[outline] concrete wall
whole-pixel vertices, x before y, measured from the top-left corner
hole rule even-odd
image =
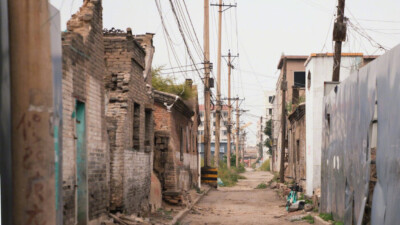
[[[85,103],[86,111],[86,140],[91,140],[86,142],[87,159],[88,207],[89,215],[89,220],[94,220],[107,213],[109,201],[109,187],[108,183],[109,173],[109,166],[108,162],[109,158],[106,128],[105,123],[105,113],[103,77],[105,72],[104,57],[104,48],[102,30],[102,10],[101,1],[91,0],[85,1],[79,12],[73,15],[67,25],[67,32],[63,33],[63,116],[64,120],[63,129],[63,188],[64,210],[64,224],[76,224],[75,200],[76,184],[77,179],[76,174],[76,163],[75,124],[74,111],[76,99]]]
[[[306,133],[306,140],[307,146],[306,153],[307,167],[306,172],[307,176],[307,190],[306,194],[310,197],[313,193],[313,190],[320,187],[321,183],[321,154],[322,132],[323,111],[324,81],[332,81],[333,60],[333,56],[312,56],[306,65],[306,120],[307,124]],[[340,79],[341,81],[347,78],[353,71],[358,69],[362,64],[362,56],[342,56],[340,74]],[[310,72],[311,78],[309,81],[308,76]],[[309,83],[311,80],[311,86]]]
[[[110,135],[111,178],[110,182],[111,188],[110,210],[115,211],[121,211],[128,214],[143,212],[149,211],[149,204],[148,200],[150,190],[152,165],[151,160],[153,145],[154,134],[152,108],[153,101],[152,97],[152,93],[148,88],[151,84],[151,77],[145,81],[144,72],[146,67],[146,51],[134,38],[129,30],[126,32],[112,30],[104,32],[105,57],[105,62],[107,70],[104,80],[106,90],[107,110],[106,108],[107,124],[107,128]],[[147,48],[153,48],[151,45]],[[151,63],[151,59],[147,63]]]

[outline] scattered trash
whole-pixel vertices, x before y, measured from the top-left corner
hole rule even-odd
[[[224,186],[224,185],[223,181],[219,178],[217,178],[217,182],[218,186]]]

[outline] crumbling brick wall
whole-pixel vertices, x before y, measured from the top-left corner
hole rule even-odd
[[[156,144],[155,148],[154,165],[154,169],[162,185],[163,191],[178,191],[187,190],[197,185],[198,179],[198,167],[197,132],[198,118],[194,112],[194,107],[198,107],[197,100],[193,104],[188,102],[184,103],[180,100],[176,102],[169,112],[164,104],[163,99],[158,98],[156,94],[154,108],[155,124],[156,135],[155,140]],[[166,102],[169,106],[172,102]]]
[[[76,163],[75,120],[74,115],[75,105],[77,100],[85,103],[86,119],[86,137],[87,169],[89,220],[93,220],[98,218],[103,214],[107,213],[109,201],[109,191],[108,180],[109,172],[108,137],[106,132],[105,119],[105,113],[103,77],[105,72],[104,57],[104,47],[102,33],[102,6],[100,0],[86,0],[78,13],[74,14],[67,24],[67,31],[62,34],[63,54],[63,145],[63,176],[64,224],[76,224],[75,197],[76,187]]]
[[[289,139],[288,144],[288,152],[289,154],[288,167],[285,171],[285,175],[292,177],[296,179],[295,181],[302,186],[305,191],[306,184],[305,186],[306,172],[306,127],[305,106],[304,104],[297,107],[293,113],[289,115],[288,134]]]
[[[133,36],[129,28],[126,32],[119,30],[112,29],[104,31],[105,56],[107,72],[104,78],[104,82],[106,89],[107,105],[106,116],[108,131],[110,135],[111,178],[110,182],[111,192],[110,210],[114,211],[121,211],[128,214],[144,212],[148,211],[149,207],[148,200],[151,182],[153,141],[154,135],[152,108],[153,103],[151,85],[151,74],[145,76],[147,66],[146,62],[151,64],[152,55],[154,48],[149,40],[151,41],[152,35],[148,35],[142,36],[141,43],[146,43],[146,46],[142,46]]]

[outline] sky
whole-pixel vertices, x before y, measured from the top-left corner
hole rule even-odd
[[[321,52],[333,52],[332,32],[334,19],[336,15],[337,0],[224,0],[225,4],[237,4],[237,7],[230,8],[223,12],[222,31],[222,55],[227,55],[229,49],[233,55],[240,54],[233,63],[234,67],[231,81],[232,97],[245,98],[240,107],[249,111],[241,116],[241,121],[244,123],[253,122],[247,129],[248,145],[256,145],[257,122],[260,116],[265,116],[265,92],[275,90],[278,74],[277,65],[281,55],[308,55]],[[124,30],[128,27],[132,28],[133,34],[155,33],[154,44],[156,50],[152,67],[163,66],[165,74],[173,77],[178,81],[182,81],[186,78],[191,78],[199,87],[199,103],[203,102],[201,74],[189,70],[195,69],[187,52],[172,9],[169,0],[157,0],[171,41],[167,41],[155,0],[103,0],[103,28],[116,28]],[[343,52],[360,52],[366,54],[384,54],[384,50],[377,48],[378,44],[389,50],[400,43],[400,0],[353,0],[346,2],[345,15],[353,26],[349,26],[347,40],[343,45]],[[197,68],[201,68],[203,40],[204,2],[200,0],[173,0],[177,13],[183,12],[186,18],[186,28],[191,31],[185,34],[191,54]],[[218,7],[210,6],[210,53],[213,66],[213,76],[217,75],[217,41]],[[49,0],[60,11],[62,26],[65,31],[66,24],[71,15],[78,11],[83,0]],[[227,63],[223,58],[221,69],[221,87],[222,98],[227,98]],[[168,69],[187,65],[193,65],[177,69]],[[210,0],[211,4],[216,4],[218,0]],[[166,46],[172,46],[176,53],[175,58],[171,47]],[[185,4],[188,12],[186,15]]]

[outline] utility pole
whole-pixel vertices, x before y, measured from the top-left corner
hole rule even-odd
[[[222,0],[220,0],[219,3],[219,17],[218,38],[218,51],[217,62],[218,66],[217,77],[217,85],[216,108],[215,117],[216,115],[215,122],[215,145],[214,160],[214,164],[217,168],[219,163],[220,141],[220,130],[221,110],[222,106],[221,105],[221,44],[222,38],[221,40],[222,32]],[[229,159],[226,161],[229,162]]]
[[[229,8],[238,6],[236,5],[224,4],[223,5],[222,0],[219,0],[219,4],[211,4],[211,6],[218,6],[219,8],[219,16],[218,37],[218,57],[217,62],[218,66],[217,75],[217,81],[216,112],[215,116],[216,114],[215,123],[216,121],[215,130],[215,143],[214,162],[215,166],[218,166],[219,160],[220,138],[220,130],[221,112],[222,108],[221,95],[221,57],[222,25],[222,19],[223,7],[227,7]],[[227,163],[231,160],[228,158]]]
[[[344,23],[345,19],[344,15],[345,5],[345,0],[338,0],[337,12],[337,16],[336,21],[334,25],[333,36],[333,41],[335,41],[335,52],[334,57],[333,70],[332,81],[340,81],[340,72],[341,58],[342,42],[346,40],[346,23]]]
[[[231,156],[231,130],[232,126],[231,117],[231,107],[232,109],[231,100],[231,69],[234,68],[232,64],[232,58],[235,58],[239,56],[232,56],[230,51],[229,49],[228,55],[222,57],[227,57],[228,59],[228,64],[227,62],[228,68],[228,99],[227,97],[228,103],[228,109],[227,128],[227,160],[227,167],[230,168],[231,166],[230,158]],[[237,99],[232,99],[235,100]]]
[[[235,139],[236,143],[236,147],[235,145],[236,153],[236,166],[238,169],[239,165],[239,135],[240,129],[239,112],[239,100],[237,100],[236,103],[236,141]]]
[[[260,120],[260,138],[259,136],[260,140],[259,139],[260,143],[259,141],[260,144],[259,145],[260,159],[263,158],[263,118],[261,115]]]
[[[231,62],[231,54],[229,49],[228,56],[228,112],[227,131],[227,167],[230,168],[231,166],[231,124],[231,82],[231,67],[232,69]]]
[[[205,75],[204,82],[204,105],[205,109],[204,132],[204,167],[211,167],[211,151],[210,128],[210,73],[210,58],[209,35],[209,0],[204,0],[204,57]]]
[[[9,18],[13,18],[9,22],[11,93],[11,106],[12,118],[11,123],[12,143],[12,191],[13,207],[9,210],[12,214],[12,224],[61,224],[56,219],[56,201],[57,195],[56,186],[56,174],[54,168],[56,164],[55,149],[55,140],[56,136],[53,117],[55,113],[53,103],[53,79],[51,51],[49,4],[47,0],[22,0],[20,1],[8,1]]]
[[[281,110],[282,114],[281,115],[281,149],[280,170],[280,182],[284,184],[284,166],[285,158],[284,160],[285,154],[285,149],[286,145],[285,141],[286,131],[286,93],[287,87],[286,74],[287,64],[286,60],[286,56],[283,56],[283,76],[281,84],[282,95]]]

